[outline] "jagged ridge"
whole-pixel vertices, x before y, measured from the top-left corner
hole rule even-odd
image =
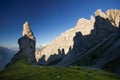
[[[78,21],[75,27],[68,30],[64,33],[59,36],[59,37],[54,40],[48,45],[39,52],[38,54],[40,54],[40,57],[37,58],[41,58],[43,59],[43,55],[44,56],[44,60],[42,60],[39,61],[40,64],[48,64],[52,61],[54,61],[58,59],[60,59],[64,57],[66,57],[67,54],[71,53],[70,51],[71,50],[72,50],[75,43],[74,41],[74,37],[75,37],[77,32],[81,32],[80,36],[85,36],[89,38],[83,38],[82,40],[82,37],[79,37],[78,41],[75,42],[79,42],[84,44],[82,45],[78,46],[80,50],[77,51],[79,52],[74,52],[78,50],[76,50],[72,52],[73,53],[71,56],[76,58],[76,56],[74,55],[85,53],[85,50],[89,50],[86,48],[90,48],[96,45],[97,45],[107,37],[115,32],[117,32],[117,28],[119,27],[120,15],[120,11],[115,9],[116,10],[111,9],[111,10],[106,11],[106,13],[103,13],[101,9],[98,9],[95,13],[95,19],[94,16],[93,17],[92,15],[90,20],[85,20],[87,19],[82,18],[79,20]],[[61,52],[62,52],[62,54],[58,54]],[[52,56],[53,58],[50,57]],[[70,62],[69,60],[68,63]],[[70,58],[72,57],[68,57]]]

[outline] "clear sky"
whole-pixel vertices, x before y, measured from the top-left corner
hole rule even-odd
[[[18,45],[17,43],[18,37],[19,39],[22,35],[22,30],[24,22],[27,21],[30,23],[30,26],[36,38],[38,44],[45,44],[51,41],[62,33],[66,31],[66,30],[75,26],[78,20],[78,19],[83,18],[89,19],[90,16],[93,15],[96,10],[100,8],[102,11],[106,11],[107,9],[111,9],[111,8],[115,9],[120,9],[120,0],[0,0],[0,45],[9,46],[13,46]]]

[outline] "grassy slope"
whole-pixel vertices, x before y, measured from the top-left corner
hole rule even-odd
[[[82,67],[75,66],[73,67],[74,66],[68,67],[60,67],[44,66],[33,66],[26,61],[25,58],[23,58],[15,62],[12,66],[5,70],[1,71],[0,72],[0,80],[120,80],[120,75],[118,75],[106,72],[106,71],[95,69],[90,69]]]

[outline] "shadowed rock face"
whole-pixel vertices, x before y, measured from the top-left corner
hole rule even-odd
[[[22,37],[18,40],[19,46],[21,53],[21,55],[26,56],[27,56],[27,59],[29,62],[34,64],[35,60],[35,41],[27,37],[28,36],[24,36]]]

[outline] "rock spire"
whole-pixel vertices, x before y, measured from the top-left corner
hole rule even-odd
[[[27,57],[29,62],[34,63],[35,61],[35,49],[36,41],[31,29],[30,28],[29,23],[27,22],[25,22],[23,26],[23,35],[18,41],[19,46],[20,50],[21,52],[22,50],[22,55],[28,56]]]
[[[26,21],[23,25],[23,31],[22,35],[25,36],[26,36],[31,39],[34,40],[35,40],[35,38],[33,34],[31,28],[30,30],[30,26],[28,22]]]
[[[36,66],[37,63],[35,57],[35,49],[36,41],[31,29],[30,28],[29,24],[27,23],[29,22],[25,22],[25,24],[23,26],[23,33],[22,37],[18,39],[19,49],[18,53],[16,53],[10,62],[10,64],[9,62],[6,66],[6,68],[12,65],[14,62],[22,57],[26,57],[28,62],[32,63],[30,64],[35,64]]]

